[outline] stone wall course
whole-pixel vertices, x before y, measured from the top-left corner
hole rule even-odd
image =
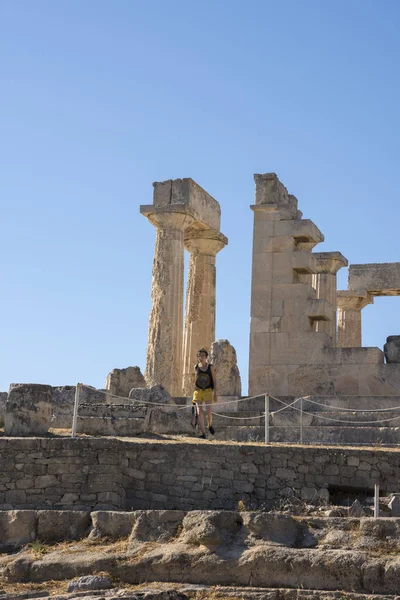
[[[397,474],[400,464],[400,455],[392,450],[347,449],[343,452],[330,448],[297,447],[283,451],[281,447],[230,444],[206,443],[200,448],[192,444],[177,442],[113,440],[106,438],[47,439],[39,440],[41,449],[36,460],[29,448],[37,449],[38,442],[26,438],[0,439],[0,507],[53,508],[58,507],[76,509],[81,506],[92,508],[99,505],[120,510],[135,507],[153,508],[164,503],[166,507],[178,509],[190,502],[192,507],[204,509],[221,507],[233,509],[241,499],[261,507],[270,505],[290,488],[295,488],[307,496],[311,487],[317,495],[321,490],[339,486],[370,489],[379,482],[382,492],[400,492]]]

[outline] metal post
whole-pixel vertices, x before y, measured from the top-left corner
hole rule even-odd
[[[300,444],[303,444],[303,398],[300,398]]]
[[[379,516],[379,484],[375,484],[374,488],[374,518],[378,518]]]
[[[72,428],[72,432],[71,437],[74,438],[76,437],[77,421],[78,412],[79,400],[80,388],[81,384],[79,382],[76,386],[75,395],[74,408],[73,417]]]
[[[265,396],[265,444],[269,444],[269,396],[267,393]]]

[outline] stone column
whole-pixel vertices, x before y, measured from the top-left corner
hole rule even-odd
[[[190,254],[186,301],[186,310],[184,323],[183,346],[183,395],[190,396],[193,389],[193,368],[196,362],[196,355],[198,350],[203,347],[210,351],[215,338],[216,300],[216,270],[215,266],[216,254],[229,242],[223,234],[213,230],[202,230],[188,229],[185,234],[185,246]]]
[[[163,385],[172,396],[180,396],[182,392],[182,339],[183,317],[183,285],[184,263],[184,232],[194,221],[193,217],[185,212],[167,208],[163,210],[159,209],[150,213],[142,212],[157,229],[153,265],[151,298],[152,302],[149,324],[149,331],[146,361],[145,379],[149,387],[159,384]]]
[[[318,321],[316,325],[316,331],[328,333],[332,339],[333,345],[336,345],[336,324],[337,320],[336,305],[337,283],[337,272],[343,267],[348,265],[347,259],[339,252],[322,252],[313,254],[316,260],[317,270],[317,274],[313,276],[315,281],[315,287],[317,294],[317,299],[326,300],[332,308],[330,321]]]
[[[365,290],[349,290],[347,291],[337,291],[337,298],[338,318],[337,347],[361,347],[362,343],[361,310],[368,304],[373,304],[373,297]]]

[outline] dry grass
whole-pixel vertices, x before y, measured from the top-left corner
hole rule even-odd
[[[0,576],[0,589],[7,594],[21,594],[34,591],[39,591],[48,592],[52,596],[66,593],[69,581],[63,580],[65,581],[49,581],[42,583],[24,583],[8,582],[4,577]]]
[[[36,540],[20,550],[21,553],[26,553],[27,551],[34,560],[39,560],[45,555],[55,552],[68,554],[87,553],[122,554],[126,553],[128,546],[128,537],[115,540],[110,540],[107,538],[102,538],[95,540],[85,538],[75,541],[67,541],[51,543],[46,543]],[[12,555],[16,557],[18,555]]]

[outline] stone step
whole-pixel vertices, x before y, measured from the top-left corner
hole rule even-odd
[[[394,446],[400,444],[400,428],[394,427],[352,427],[313,426],[309,427],[303,427],[303,443],[308,444],[337,445],[350,445],[361,446],[365,445],[374,446]],[[265,431],[264,427],[256,426],[228,426],[228,427],[217,429],[214,438],[218,440],[233,440],[241,442],[247,441],[262,442],[265,438]],[[269,438],[271,442],[282,443],[300,443],[300,428],[295,426],[289,427],[275,427],[273,426],[269,428]]]
[[[88,435],[115,436],[133,437],[142,433],[144,420],[143,418],[137,418],[133,417],[129,418],[125,417],[121,418],[99,417],[84,417],[78,416],[77,423],[77,433],[82,433]]]
[[[78,417],[85,417],[108,418],[144,418],[146,414],[147,408],[146,406],[135,404],[80,404],[78,410]]]

